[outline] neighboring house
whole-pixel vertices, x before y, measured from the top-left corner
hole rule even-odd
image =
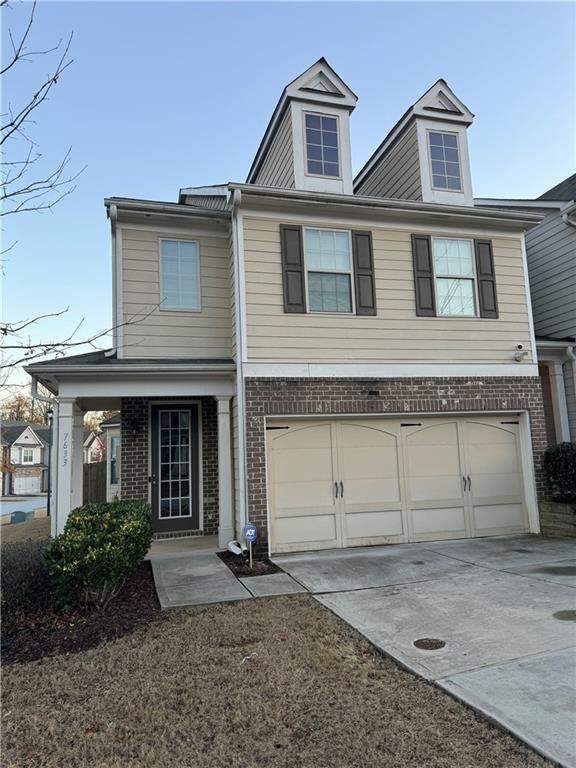
[[[101,423],[100,426],[103,431],[106,447],[105,457],[107,466],[106,471],[106,492],[107,502],[120,498],[120,451],[121,437],[120,414],[117,413]]]
[[[84,435],[83,454],[83,459],[84,463],[99,463],[106,460],[106,440],[105,435],[90,431],[85,431]]]
[[[474,206],[466,133],[474,115],[441,79],[407,110],[354,179],[351,171],[350,117],[358,98],[323,58],[284,88],[244,183],[183,188],[176,203],[114,197],[105,201],[113,237],[113,349],[33,364],[26,370],[56,396],[58,460],[55,464],[53,532],[61,531],[70,510],[81,500],[82,418],[85,410],[120,409],[120,497],[150,501],[156,536],[218,534],[220,547],[239,536],[247,519],[258,525],[260,551],[278,552],[539,531],[537,489],[543,489],[540,461],[546,443],[542,398],[530,309],[523,234],[542,220],[538,214]]]
[[[576,441],[576,173],[534,200],[508,200],[490,199],[476,200],[477,204],[524,211],[538,211],[546,217],[526,235],[526,247],[538,357],[545,409],[547,438],[549,445],[564,441]]]
[[[18,495],[29,495],[47,492],[48,482],[48,456],[50,436],[50,427],[44,426],[32,425],[26,422],[21,422],[2,420],[0,424],[0,444],[2,452],[1,496]]]

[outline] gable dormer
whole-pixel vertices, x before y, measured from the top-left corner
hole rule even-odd
[[[442,78],[436,82],[403,116],[355,178],[354,187],[355,194],[418,200],[435,203],[474,206],[467,139],[467,129],[475,117],[453,92]]]
[[[247,183],[304,190],[352,194],[352,177],[349,122],[349,116],[356,104],[357,98],[325,60],[321,58],[285,88],[267,128],[247,178]]]

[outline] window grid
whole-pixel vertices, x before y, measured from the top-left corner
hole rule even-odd
[[[120,438],[115,436],[111,438],[110,459],[110,480],[111,484],[118,484],[118,453],[120,442]]]
[[[433,188],[457,191],[461,191],[461,174],[457,134],[429,131],[429,148]]]
[[[338,122],[336,117],[327,116],[305,113],[307,170],[309,174],[335,178],[340,177],[338,143]]]
[[[159,414],[160,427],[159,432],[160,475],[159,492],[159,515],[160,519],[192,517],[191,499],[190,454],[190,412],[186,410],[161,410]]]
[[[471,240],[433,238],[432,242],[437,314],[442,316],[477,317],[476,277],[473,245]]]
[[[34,452],[32,448],[22,448],[22,463],[30,464],[34,463]]]
[[[352,271],[350,233],[342,230],[304,229],[304,235],[308,312],[333,312],[350,314],[354,311],[352,289]]]
[[[196,241],[161,239],[160,243],[161,279],[161,310],[171,310],[200,311],[200,284],[198,244]]]

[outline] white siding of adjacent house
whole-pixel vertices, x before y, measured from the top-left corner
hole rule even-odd
[[[535,329],[536,335],[561,339],[576,336],[576,229],[567,225],[562,221],[561,213],[556,212],[547,216],[542,223],[526,234],[526,245]]]
[[[124,343],[123,357],[154,358],[187,357],[206,358],[230,357],[232,350],[232,325],[230,299],[230,254],[228,229],[220,225],[215,224],[185,232],[155,231],[122,227],[122,307],[124,324],[139,318],[137,323],[123,326]],[[161,238],[197,240],[199,244],[201,312],[160,310],[160,269],[159,242]]]
[[[279,230],[279,220],[250,217],[244,219],[244,234],[248,359],[252,361],[344,363],[348,362],[417,363],[514,363],[513,354],[519,342],[529,351],[531,344],[520,237],[492,237],[500,315],[498,319],[466,318],[425,318],[416,316],[410,231],[372,226],[377,304],[377,316],[361,316],[337,314],[288,314],[284,313]],[[439,236],[455,236],[455,232],[435,232]],[[331,226],[320,221],[309,226]]]
[[[417,132],[415,122],[395,143],[379,162],[370,175],[362,184],[355,189],[355,194],[387,198],[397,198],[415,200],[422,200],[422,193]]]
[[[291,111],[287,109],[272,143],[267,153],[254,183],[260,185],[287,188],[294,188],[295,184]]]

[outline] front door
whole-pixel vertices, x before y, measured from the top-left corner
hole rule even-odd
[[[151,503],[154,529],[156,533],[164,533],[199,530],[200,525],[199,482],[199,431],[198,406],[194,404],[154,405],[151,410]]]

